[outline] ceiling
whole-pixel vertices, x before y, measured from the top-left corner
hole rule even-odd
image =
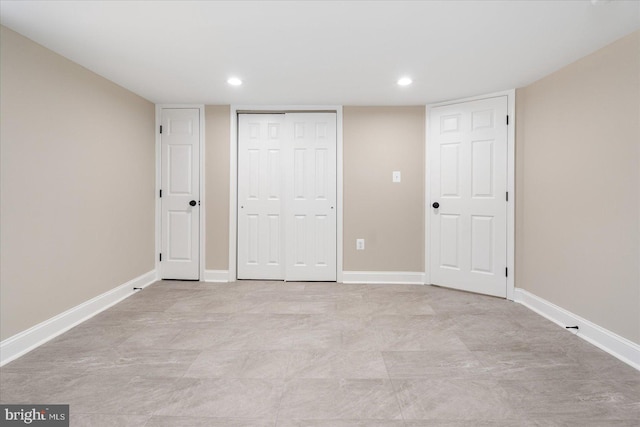
[[[0,1],[0,23],[155,103],[269,104],[416,105],[482,94],[524,86],[640,28],[640,1],[577,0],[563,1],[126,1]],[[395,81],[405,75],[413,77],[413,85],[400,88]],[[234,88],[225,82],[231,76],[240,77],[245,84]]]

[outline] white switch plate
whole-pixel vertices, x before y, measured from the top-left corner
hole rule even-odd
[[[365,240],[363,239],[356,239],[356,250],[364,250],[365,248]]]
[[[394,183],[398,183],[401,182],[401,172],[399,171],[393,171],[392,175],[392,179]]]

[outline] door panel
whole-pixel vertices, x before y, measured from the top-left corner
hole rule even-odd
[[[168,227],[169,233],[167,241],[169,242],[168,249],[167,260],[188,261],[192,259],[191,242],[191,229],[192,221],[190,212],[180,211],[168,211]]]
[[[475,273],[481,273],[494,274],[494,268],[493,258],[494,252],[493,248],[494,244],[493,240],[495,235],[493,228],[494,217],[489,216],[471,215],[471,271]]]
[[[507,180],[507,98],[503,96],[433,108],[430,113],[430,157],[431,203],[438,202],[440,207],[428,206],[430,222],[429,231],[431,251],[430,271],[433,284],[497,296],[506,297],[506,230],[507,204],[506,200]]]
[[[442,214],[440,218],[441,223],[440,228],[441,234],[448,237],[440,240],[440,267],[445,268],[460,269],[459,260],[460,247],[459,236],[459,215]]]
[[[162,190],[161,209],[161,221],[162,225],[161,248],[162,258],[160,266],[162,279],[198,280],[199,276],[199,146],[200,142],[199,109],[162,109],[161,157],[161,186]],[[189,205],[192,200],[197,201],[195,206]]]
[[[460,170],[459,159],[460,143],[450,143],[448,144],[442,144],[440,148],[441,175],[440,179],[441,187],[440,192],[442,197],[460,197],[460,191],[459,187],[460,179]]]
[[[494,178],[493,149],[493,140],[485,141],[472,141],[471,165],[472,169],[472,185],[471,194],[473,198],[477,198],[486,197],[491,198],[495,197],[493,189]]]

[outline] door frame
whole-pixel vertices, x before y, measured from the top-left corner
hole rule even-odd
[[[161,188],[162,171],[161,152],[161,136],[159,129],[162,123],[162,109],[199,109],[199,185],[200,193],[199,198],[200,202],[199,211],[199,231],[198,235],[199,243],[199,281],[204,280],[205,260],[205,238],[202,236],[206,236],[205,221],[206,214],[204,169],[205,165],[205,108],[204,104],[155,104],[155,145],[156,167],[155,194],[155,254],[154,252],[155,263],[156,279],[161,279],[161,267],[159,259],[159,255],[161,251],[162,234],[161,213],[161,199],[158,194]]]
[[[342,105],[231,105],[230,112],[230,122],[231,126],[230,139],[230,193],[229,214],[229,273],[228,280],[232,282],[237,280],[237,236],[238,232],[237,215],[238,189],[238,113],[246,113],[269,114],[267,113],[336,112],[336,157],[336,164],[337,172],[336,183],[337,187],[336,212],[336,281],[341,284],[343,277],[343,112]]]
[[[432,192],[429,172],[431,159],[429,145],[431,128],[430,121],[430,116],[432,108],[502,96],[507,96],[507,113],[509,117],[509,124],[507,130],[507,189],[509,196],[507,203],[507,265],[508,271],[507,280],[506,299],[514,300],[515,276],[515,202],[516,198],[515,189],[515,99],[516,93],[515,89],[460,99],[446,101],[426,105],[425,118],[426,127],[425,134],[425,233],[425,284],[430,285],[431,281],[430,261],[432,252],[429,228],[430,208],[432,201]]]

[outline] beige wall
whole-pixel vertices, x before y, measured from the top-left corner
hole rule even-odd
[[[517,266],[516,286],[520,287],[635,342],[640,344],[640,235],[639,224],[640,175],[640,32],[636,32],[518,91],[517,120],[517,219],[516,244]]]
[[[2,121],[0,137],[1,173],[0,293],[1,339],[5,339],[149,271],[154,269],[154,105],[135,95],[2,26],[0,37],[0,116]]]
[[[424,272],[424,253],[425,111],[425,107],[343,107],[344,173],[344,271],[397,271]],[[356,238],[364,238],[366,250],[355,251]],[[402,183],[392,183],[392,171],[401,171]]]
[[[230,106],[205,106],[206,141],[205,154],[206,158],[205,163],[206,218],[206,270],[228,270],[229,258],[228,254],[229,232],[229,182],[230,166],[229,162],[230,122]]]
[[[344,171],[344,271],[399,271],[424,272],[424,145],[425,107],[343,107]],[[206,219],[206,269],[228,270],[229,206],[229,146],[230,106],[206,106]],[[355,238],[366,238],[366,251],[355,251]],[[391,183],[391,173],[396,170],[402,171],[402,183],[396,184]]]

